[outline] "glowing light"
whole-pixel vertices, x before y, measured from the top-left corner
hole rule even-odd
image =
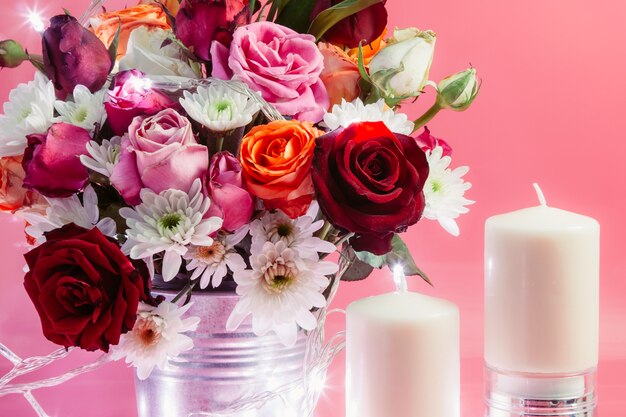
[[[309,377],[309,389],[316,393],[321,393],[324,389],[326,385],[326,376],[325,372],[318,370],[317,372],[313,372]]]
[[[406,279],[402,265],[398,264],[393,267],[393,278],[398,292],[406,292],[408,288]]]
[[[151,79],[132,76],[129,80],[129,81],[134,88],[138,90],[147,90],[152,88],[153,83]]]
[[[40,33],[44,31],[45,27],[45,25],[44,21],[41,16],[37,11],[30,11],[27,16],[28,21],[31,25],[34,30]]]

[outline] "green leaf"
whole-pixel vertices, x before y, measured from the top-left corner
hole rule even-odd
[[[311,14],[317,0],[299,0],[295,1],[285,0],[279,0],[280,6],[278,10],[278,14],[274,22],[290,28],[300,33],[306,33],[311,21]]]
[[[251,18],[254,13],[256,5],[256,0],[251,0],[249,1],[250,11],[250,16]]]
[[[122,23],[120,18],[118,18],[119,24],[118,23],[118,28],[115,35],[113,40],[108,49],[109,55],[111,59],[111,70],[114,66],[116,61],[117,53],[119,42],[122,27]]]
[[[382,268],[386,263],[386,256],[384,255],[380,256],[366,251],[358,251],[360,252],[355,252],[357,257],[360,261],[364,262],[371,266],[375,268]]]
[[[331,28],[340,21],[369,7],[375,4],[382,2],[382,0],[345,0],[323,11],[317,16],[315,18],[308,29],[308,33],[312,34],[318,40]]]
[[[357,281],[362,280],[366,278],[370,275],[374,268],[370,265],[358,259],[356,252],[350,247],[347,247],[347,250],[344,250],[343,255],[347,257],[350,264],[349,268],[345,272],[341,277],[341,281]]]
[[[71,12],[66,8],[63,8],[64,14],[67,16],[72,16]]]
[[[363,52],[361,43],[359,43],[358,50],[358,68],[361,78],[366,81],[370,83],[371,83],[371,80],[369,75],[365,67],[364,63]]]
[[[395,234],[392,240],[392,250],[386,256],[386,263],[391,269],[394,265],[398,264],[402,265],[405,274],[409,276],[419,276],[430,285],[432,285],[432,283],[428,277],[416,264],[406,244],[402,240],[398,234]]]

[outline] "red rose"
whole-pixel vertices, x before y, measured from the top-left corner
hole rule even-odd
[[[364,45],[368,45],[378,38],[383,32],[387,26],[388,14],[385,7],[386,0],[372,5],[356,13],[341,20],[328,30],[323,36],[326,41],[343,47],[354,48],[358,47],[360,42]],[[318,14],[327,9],[340,3],[343,0],[316,0],[311,16],[315,18]]]
[[[70,224],[46,234],[47,241],[26,254],[25,258],[30,270],[25,276],[24,285],[40,317],[45,337],[55,343],[66,347],[75,346],[91,351],[99,349],[108,352],[109,346],[119,343],[120,335],[132,329],[135,321],[139,301],[149,301],[147,268],[142,264],[134,265],[120,250],[117,244],[109,240],[96,228],[89,230]]]
[[[356,251],[367,251],[380,255],[390,252],[393,233],[402,232],[421,218],[425,203],[423,187],[429,173],[428,163],[425,155],[412,137],[393,133],[381,122],[352,123],[348,128],[335,130],[318,138],[314,155],[312,176],[321,210],[332,224],[356,234],[351,243]]]

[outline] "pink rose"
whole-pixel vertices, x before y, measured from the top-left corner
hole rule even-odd
[[[324,85],[320,79],[320,74],[323,68],[324,60],[316,45],[312,35],[298,33],[293,30],[271,22],[257,22],[238,28],[234,33],[230,49],[217,42],[212,42],[211,53],[213,68],[212,76],[225,80],[233,77],[244,82],[252,89],[261,93],[262,97],[282,114],[306,121],[317,122],[321,120],[325,111],[329,106],[329,99]]]
[[[443,152],[443,156],[447,156],[452,154],[452,148],[445,140],[432,136],[428,128],[424,126],[424,131],[420,135],[416,137],[416,141],[419,147],[424,151],[433,149],[438,146],[442,147]]]
[[[150,88],[149,83],[145,78],[145,74],[138,70],[120,71],[114,79],[105,104],[108,122],[111,128],[116,135],[120,136],[126,133],[131,123],[136,116],[147,116],[155,114],[166,108],[174,107],[176,104],[170,98],[159,92]]]
[[[80,161],[80,155],[87,154],[86,145],[91,139],[89,132],[82,128],[65,123],[56,123],[51,126],[46,134],[34,134],[27,136],[28,146],[24,154],[22,165],[26,174],[23,181],[23,187],[36,191],[43,195],[50,197],[67,197],[79,191],[87,184],[89,175],[87,169]]]
[[[119,163],[115,166],[111,178],[111,183],[121,194],[126,202],[132,205],[140,204],[139,192],[143,188],[148,188],[157,193],[169,189],[189,190],[194,179],[205,177],[208,167],[208,151],[205,146],[198,144],[194,136],[190,122],[173,109],[165,109],[152,116],[135,118],[130,126],[128,135],[123,138]]]
[[[212,202],[211,207],[213,214],[224,219],[222,228],[228,231],[235,231],[248,222],[253,213],[253,200],[248,191],[244,189],[241,171],[241,166],[237,158],[228,152],[221,152],[212,156],[209,171],[209,175],[207,185],[208,192]]]

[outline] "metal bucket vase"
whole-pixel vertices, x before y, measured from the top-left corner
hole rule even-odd
[[[182,354],[180,358],[170,361],[166,370],[155,369],[146,381],[135,380],[139,417],[193,417],[197,416],[276,417],[301,417],[311,415],[318,396],[310,390],[306,379],[308,359],[313,350],[319,350],[311,344],[310,338],[302,331],[294,347],[284,347],[273,333],[260,337],[253,334],[250,320],[246,320],[236,332],[227,332],[224,326],[239,297],[234,292],[201,292],[193,295],[189,315],[201,317],[201,322],[196,332],[188,335],[195,341],[193,349]],[[155,295],[163,295],[170,299],[176,293],[172,291],[154,291]]]

